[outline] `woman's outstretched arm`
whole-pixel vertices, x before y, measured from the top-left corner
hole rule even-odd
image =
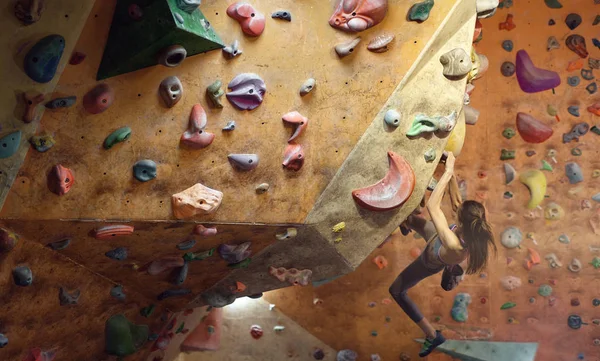
[[[446,161],[446,168],[435,189],[432,193],[427,204],[427,208],[444,247],[453,250],[458,251],[463,249],[457,236],[450,229],[446,218],[441,209],[441,203],[446,189],[453,175],[454,165],[455,159],[452,153],[448,151],[448,155]]]

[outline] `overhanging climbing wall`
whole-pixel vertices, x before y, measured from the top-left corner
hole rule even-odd
[[[97,2],[76,48],[88,55],[83,64],[67,67],[52,98],[76,94],[78,101],[73,107],[46,111],[37,133],[52,134],[57,144],[46,153],[30,152],[13,185],[0,214],[5,225],[30,240],[45,244],[64,238],[72,239],[71,245],[59,252],[99,275],[143,294],[147,299],[174,310],[206,302],[198,296],[207,290],[222,297],[239,297],[290,285],[269,274],[269,266],[312,270],[314,282],[351,272],[419,203],[449,137],[445,135],[411,139],[406,136],[418,112],[430,117],[458,115],[459,129],[465,117],[460,116],[466,79],[448,80],[442,74],[441,55],[457,47],[469,54],[476,15],[474,0],[448,1],[437,5],[427,21],[419,24],[405,20],[410,5],[391,0],[384,22],[359,34],[363,40],[351,55],[339,59],[333,47],[357,37],[334,29],[327,23],[334,4],[316,0],[309,3],[281,2],[276,10],[268,1],[255,1],[252,6],[267,15],[265,32],[259,37],[244,37],[237,22],[225,15],[226,3],[206,1],[200,9],[227,45],[239,39],[243,54],[228,61],[219,51],[191,57],[175,68],[151,67],[104,81],[114,92],[114,103],[103,113],[90,115],[80,100],[97,84],[94,80],[106,42],[116,1]],[[403,207],[380,213],[360,208],[352,198],[352,190],[374,184],[388,172],[387,151],[393,151],[406,159],[416,174],[414,191]],[[214,110],[205,99],[205,88],[219,78],[225,85],[239,73],[257,73],[267,84],[263,103],[251,112],[237,110],[223,98],[224,108]],[[193,252],[200,259],[222,244],[237,245],[251,241],[251,261],[230,267],[216,252],[204,260],[188,261],[188,276],[181,285],[176,282],[180,266],[159,275],[149,274],[147,267],[152,261]],[[216,212],[183,220],[173,218],[170,196],[184,190],[199,182],[224,193],[221,206]],[[309,126],[296,141],[304,147],[304,165],[298,172],[282,168],[282,160],[292,129],[283,125],[281,116],[294,110],[309,118]],[[180,135],[185,131],[192,105],[200,103],[208,113],[206,131],[216,134],[213,144],[203,150],[193,150],[180,146]],[[69,192],[59,197],[47,188],[47,175],[57,163],[72,170],[74,182]],[[157,92],[162,79],[175,74],[182,81],[183,97],[173,108],[166,108]],[[158,178],[143,184],[132,177],[132,166],[141,159],[151,159],[157,163]],[[250,172],[237,171],[226,159],[229,153],[251,153],[260,156],[258,167]],[[382,53],[367,52],[366,44],[376,36],[386,33],[397,36],[389,51]],[[102,146],[108,134],[126,125],[132,129],[129,139],[107,150]],[[109,225],[134,226],[133,233],[96,239],[93,231]],[[384,125],[383,116],[392,108],[402,114],[399,128],[393,131]],[[310,77],[317,80],[316,88],[304,98],[297,94],[301,84]],[[282,7],[294,15],[291,22],[272,19],[267,16]],[[217,235],[204,236],[192,233],[198,223],[218,229]],[[295,238],[278,240],[276,236],[290,228],[298,230]],[[166,290],[190,290],[171,298],[158,297]],[[220,131],[231,119],[237,122],[235,131]],[[268,192],[260,194],[254,189],[261,183],[270,184]],[[432,147],[437,155],[428,163],[423,154]],[[347,226],[338,234],[331,228],[343,221]],[[193,238],[191,249],[180,245]]]

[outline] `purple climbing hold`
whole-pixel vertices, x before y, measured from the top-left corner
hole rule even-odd
[[[534,66],[528,54],[525,50],[518,50],[516,57],[516,74],[519,85],[524,92],[531,93],[539,92],[557,87],[561,82],[559,75],[553,71],[541,69]]]
[[[501,72],[503,76],[508,77],[512,76],[515,72],[515,65],[511,62],[507,61],[501,64]]]
[[[323,350],[319,348],[318,348],[313,351],[313,358],[316,360],[322,360],[325,358],[325,354]]]
[[[567,177],[568,177],[570,184],[576,184],[581,182],[584,180],[582,171],[580,167],[577,163],[572,162],[565,164],[565,172]]]
[[[251,73],[243,73],[236,76],[228,85],[229,92],[226,95],[227,99],[237,108],[241,110],[251,110],[257,108],[262,103],[266,90],[266,86],[262,78],[260,78],[257,74]]]
[[[582,23],[582,19],[580,15],[575,13],[571,13],[566,17],[565,22],[566,24],[570,30],[574,30],[576,28]]]
[[[221,257],[230,264],[236,264],[241,262],[245,260],[250,256],[252,252],[250,248],[251,246],[251,242],[246,242],[239,245],[233,245],[223,244],[218,247],[218,251]]]

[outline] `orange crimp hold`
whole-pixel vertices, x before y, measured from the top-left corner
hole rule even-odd
[[[373,258],[373,262],[376,264],[379,269],[383,269],[383,268],[387,267],[388,263],[387,259],[383,256],[380,255]]]
[[[233,293],[238,293],[242,292],[246,290],[246,285],[241,282],[237,281],[236,282],[235,286],[232,285],[230,288]]]
[[[511,14],[507,14],[507,17],[505,22],[499,23],[499,30],[505,30],[509,31],[514,29],[516,26],[513,21],[513,15]]]
[[[600,103],[595,103],[587,108],[588,112],[589,112],[598,116],[600,116]]]
[[[573,71],[582,69],[584,66],[584,62],[583,58],[579,58],[579,59],[569,62],[566,70],[569,71]]]
[[[528,253],[529,251],[528,257],[524,262],[524,266],[527,270],[531,270],[531,268],[535,265],[540,264],[541,260],[540,256],[538,252],[531,248],[528,248]]]

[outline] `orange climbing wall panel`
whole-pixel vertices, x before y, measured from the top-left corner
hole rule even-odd
[[[581,76],[579,71],[566,72],[568,62],[579,59],[577,55],[566,48],[564,41],[569,34],[579,34],[585,37],[590,57],[600,59],[600,50],[593,46],[592,38],[599,35],[592,23],[600,7],[592,1],[562,1],[563,9],[549,9],[541,2],[515,1],[510,9],[501,9],[491,18],[483,20],[483,40],[476,45],[477,51],[490,59],[490,70],[476,84],[470,105],[481,111],[478,124],[468,127],[465,145],[456,165],[457,176],[467,181],[468,199],[487,199],[485,203],[496,234],[499,251],[488,267],[485,279],[477,275],[468,277],[455,292],[446,292],[439,287],[440,276],[431,277],[408,292],[430,320],[439,317],[447,335],[458,339],[476,326],[492,333],[494,341],[540,342],[536,360],[575,360],[581,352],[587,360],[599,360],[600,348],[592,343],[594,339],[600,339],[600,327],[591,322],[600,319],[600,307],[593,307],[592,300],[600,297],[600,271],[589,264],[594,257],[600,257],[600,243],[589,222],[599,207],[590,197],[598,192],[598,178],[592,178],[592,170],[600,168],[597,156],[600,137],[590,131],[576,143],[562,144],[562,135],[579,122],[600,126],[600,118],[587,112],[586,108],[600,99],[600,93],[591,95],[584,89],[591,81],[582,80],[578,87],[567,85],[567,76]],[[319,288],[290,288],[269,293],[267,299],[312,333],[336,349],[353,348],[362,360],[377,352],[385,360],[395,360],[403,350],[416,359],[419,347],[412,339],[423,335],[395,303],[388,305],[381,302],[389,297],[388,288],[396,277],[412,260],[408,255],[410,248],[423,245],[423,240],[396,235],[391,243],[376,251],[353,273]],[[544,219],[542,210],[537,209],[534,221],[527,218],[528,189],[517,180],[508,186],[504,184],[503,162],[499,160],[501,148],[516,150],[516,159],[508,161],[519,172],[541,168],[541,159],[547,160],[555,170],[551,172],[544,171],[548,181],[547,199],[541,204],[542,208],[552,201],[562,206],[566,214],[562,220],[550,221]],[[515,77],[505,78],[499,73],[503,61],[514,61],[518,49],[526,49],[536,66],[558,72],[563,83],[554,90],[530,95],[521,91]],[[528,112],[553,128],[555,134],[543,144],[526,144],[518,134],[509,141],[501,136],[506,127],[515,127],[516,112]],[[450,316],[451,305],[456,292],[470,292],[473,300],[469,308],[469,320],[464,324],[455,323]],[[520,227],[525,239],[521,249],[507,250],[499,242],[501,232],[508,226]],[[571,186],[564,173],[565,162],[577,162],[584,171],[584,182]],[[521,266],[527,255],[527,246],[537,249],[543,261],[529,272]],[[511,292],[501,288],[500,279],[508,274],[522,279],[522,287]],[[571,11],[583,17],[583,24],[571,32],[563,22]],[[567,319],[570,314],[580,315],[587,324],[577,331],[567,327]],[[536,293],[540,284],[552,284],[554,305]],[[497,29],[508,13],[514,14],[515,29],[509,32]],[[564,265],[553,270],[542,257],[554,252]],[[575,256],[583,263],[583,270],[576,275],[565,268]],[[370,259],[382,254],[388,259],[389,267],[379,271]],[[546,43],[549,36],[556,36],[561,48],[547,52]],[[579,105],[581,117],[577,118],[567,113],[567,106]],[[514,50],[508,53],[500,45],[508,38],[514,42]],[[548,104],[557,108],[560,121],[547,113]],[[427,360],[450,360],[447,356],[435,352]],[[517,307],[507,310],[499,310],[504,302],[515,302]],[[557,238],[564,233],[570,238],[571,244],[561,244]],[[549,149],[557,150],[556,163],[546,155]],[[581,209],[583,199],[591,200],[592,209]],[[571,148],[581,148],[582,156],[572,156]],[[514,193],[512,200],[502,197],[505,190]],[[571,306],[572,298],[579,298],[580,306]],[[313,305],[314,297],[324,300],[321,305]],[[535,241],[525,238],[527,232],[533,232]],[[536,155],[529,157],[524,153],[535,149]],[[478,172],[483,170],[487,176],[480,179]],[[488,298],[484,305],[479,299],[482,295]],[[555,19],[556,25],[548,26],[549,19]],[[379,332],[376,338],[370,335],[373,330]],[[374,308],[369,307],[369,302],[377,302]],[[452,214],[447,204],[446,215]],[[597,79],[600,70],[593,70]]]

